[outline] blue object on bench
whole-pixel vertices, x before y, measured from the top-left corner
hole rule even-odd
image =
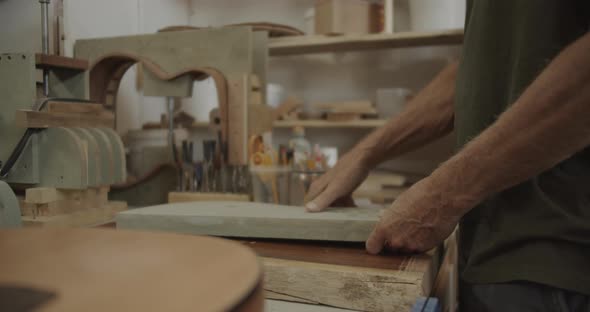
[[[412,306],[411,312],[440,312],[441,310],[440,304],[438,299],[434,297],[428,297],[430,298],[422,297],[421,297],[417,299],[417,300],[413,307]]]

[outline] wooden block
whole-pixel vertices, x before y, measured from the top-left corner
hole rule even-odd
[[[232,75],[227,77],[228,89],[228,102],[227,119],[228,135],[227,140],[228,144],[229,162],[232,165],[247,165],[247,158],[248,122],[248,104],[247,76],[243,75]]]
[[[25,110],[17,110],[15,116],[15,123],[18,127],[29,128],[67,127],[103,127],[112,128],[114,124],[114,117],[113,113],[109,111],[105,111],[99,114],[83,114],[65,113]]]
[[[38,204],[44,204],[62,199],[65,199],[65,196],[59,191],[55,188],[45,187],[40,187],[36,188],[30,188],[26,189],[25,194],[25,202],[29,203]]]
[[[196,202],[192,203],[175,203],[130,210],[116,215],[117,228],[132,229],[157,230],[194,234],[233,237],[274,238],[312,240],[364,242],[368,237],[380,215],[380,209],[367,207],[351,208],[335,208],[319,213],[308,213],[302,207],[246,202]]]
[[[94,202],[97,201],[97,197],[98,195],[104,204],[108,197],[109,187],[89,188],[80,190],[64,189],[60,189],[48,187],[39,187],[26,189],[25,198],[26,203],[44,204],[62,200],[74,200]]]
[[[35,56],[37,68],[64,68],[77,70],[82,71],[87,70],[89,66],[89,61],[82,59],[78,59],[66,57],[55,55],[50,55],[38,53]]]
[[[51,102],[47,103],[47,112],[56,113],[75,113],[96,114],[105,111],[105,109],[102,104],[86,103],[75,103],[55,101],[56,102]]]
[[[282,103],[275,109],[273,111],[273,120],[277,120],[281,118],[285,115],[290,113],[299,108],[302,104],[300,100],[294,97],[290,96]]]
[[[357,113],[333,113],[331,112],[326,114],[326,117],[327,121],[336,122],[349,121],[360,120],[362,117],[362,115]]]
[[[251,90],[258,91],[261,89],[261,85],[260,78],[256,75],[252,74],[251,76],[250,74],[250,84]]]
[[[422,285],[426,274],[422,271],[400,270],[388,270],[326,264],[270,258],[262,258],[265,275],[264,287],[268,298],[320,304],[348,309],[364,311],[408,311],[419,296],[425,295]]]
[[[241,194],[219,193],[188,192],[168,192],[168,203],[186,202],[207,201],[224,201],[245,202],[249,202],[250,198],[248,194]]]
[[[41,204],[42,209],[49,209],[53,206],[53,210],[46,212],[41,211],[39,214],[28,215],[22,217],[23,225],[27,226],[44,227],[56,227],[60,228],[67,227],[88,227],[104,223],[111,221],[116,214],[127,209],[127,203],[123,201],[112,201],[105,205],[98,207],[83,207],[79,201],[76,206],[76,202],[70,200],[63,203],[58,202],[47,204]],[[56,211],[61,211],[63,213],[55,214]],[[67,206],[68,204],[76,207]]]
[[[273,130],[273,112],[271,108],[265,105],[253,105],[248,107],[248,136],[250,137],[254,135],[260,135],[266,132]]]
[[[250,91],[249,94],[249,101],[248,105],[261,105],[263,104],[262,95],[260,91]]]
[[[367,33],[371,32],[370,12],[371,6],[370,1],[346,0],[325,0],[321,1],[316,1],[315,10],[315,34],[334,34]]]

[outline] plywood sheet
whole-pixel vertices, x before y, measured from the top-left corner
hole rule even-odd
[[[234,202],[197,202],[193,203],[178,203],[155,206],[132,210],[118,214],[116,220],[118,228],[156,230],[205,235],[236,237],[270,238],[314,240],[363,242],[367,239],[380,214],[380,209],[368,207],[356,208],[336,208],[320,213],[308,213],[301,207],[256,203]]]

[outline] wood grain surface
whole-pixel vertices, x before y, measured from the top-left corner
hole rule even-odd
[[[245,237],[338,241],[364,242],[368,237],[379,217],[381,209],[376,207],[362,207],[334,208],[318,213],[308,213],[301,207],[249,202],[212,202],[173,203],[130,210],[126,212],[118,214],[116,218],[117,228],[167,231],[190,234],[235,237]]]
[[[377,255],[372,255],[367,253],[363,243],[351,243],[319,241],[281,240],[242,239],[238,241],[254,250],[259,256],[263,257],[330,264],[394,270],[408,270],[412,271],[423,272],[427,270],[432,257],[428,254],[419,254],[409,255],[405,254],[388,253]]]
[[[47,297],[37,311],[254,311],[263,311],[262,271],[256,256],[252,251],[235,242],[218,238],[97,229],[19,229],[19,230],[0,230],[0,252],[2,256],[0,276],[1,291],[13,291],[19,287],[56,295]],[[10,306],[0,305],[11,310]],[[10,300],[6,304],[15,303]]]

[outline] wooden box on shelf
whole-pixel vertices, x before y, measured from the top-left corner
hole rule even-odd
[[[337,34],[362,34],[380,32],[381,24],[379,16],[380,7],[367,0],[317,0],[315,7],[315,33],[332,35]]]

